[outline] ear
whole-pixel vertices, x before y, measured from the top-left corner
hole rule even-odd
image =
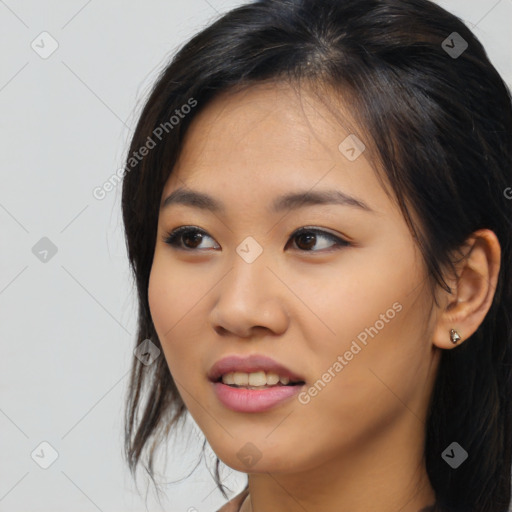
[[[451,294],[444,290],[440,301],[441,305],[433,335],[433,342],[438,348],[449,349],[458,346],[474,334],[483,321],[491,306],[496,288],[500,268],[501,256],[501,248],[498,240],[494,232],[488,229],[483,229],[474,232],[466,241],[462,249],[465,255],[463,259],[455,265],[457,274],[453,279],[446,279],[452,290]],[[451,342],[450,335],[451,329],[455,329],[461,338],[456,344]]]

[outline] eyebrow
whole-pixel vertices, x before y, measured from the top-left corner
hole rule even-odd
[[[278,213],[284,210],[290,210],[313,205],[335,204],[339,205],[355,207],[367,212],[376,213],[365,202],[338,190],[323,190],[321,191],[300,191],[286,194],[275,199],[271,206],[271,213]],[[205,193],[182,188],[179,188],[174,191],[162,202],[161,209],[164,209],[172,204],[179,204],[210,211],[216,213],[224,214],[226,210],[224,205],[216,199]]]

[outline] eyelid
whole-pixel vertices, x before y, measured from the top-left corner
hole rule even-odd
[[[196,232],[209,237],[213,239],[206,231],[196,226],[190,225],[183,225],[185,226],[180,226],[164,234],[161,240],[175,249],[184,251],[189,252],[195,252],[199,250],[197,249],[183,248],[173,242],[178,239],[182,233],[191,232]]]
[[[302,253],[327,253],[352,245],[351,241],[345,237],[332,233],[325,228],[314,226],[302,226],[291,233],[285,247],[286,248],[295,238],[303,233],[313,233],[322,237],[330,239],[335,244],[327,249],[317,250],[312,250],[294,249]],[[162,241],[177,250],[181,250],[187,252],[191,252],[204,251],[204,249],[185,248],[176,243],[182,233],[191,232],[199,233],[208,237],[214,240],[206,231],[196,226],[190,225],[185,225],[178,227],[163,235]]]
[[[311,226],[307,225],[309,226],[304,226],[297,229],[291,233],[290,237],[294,236],[303,232],[312,232],[320,234],[323,236],[328,236],[332,237],[336,239],[344,240],[348,242],[349,240],[338,234],[333,233],[326,228],[321,227],[317,226]]]
[[[313,233],[320,236],[327,238],[334,242],[334,245],[327,249],[312,251],[314,250],[302,250],[298,249],[299,252],[306,253],[318,253],[322,254],[325,253],[329,253],[338,249],[352,245],[350,241],[344,237],[330,232],[323,228],[315,226],[304,226],[294,231],[290,236],[290,242],[297,236],[303,233]]]

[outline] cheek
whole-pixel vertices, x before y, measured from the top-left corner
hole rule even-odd
[[[163,271],[155,256],[155,259],[152,266],[149,279],[148,292],[148,300],[151,316],[156,329],[160,337],[163,333],[164,321],[166,317],[165,312],[173,311],[172,296],[169,290],[172,284],[170,280]],[[160,342],[164,343],[165,339],[160,338]]]
[[[180,324],[178,319],[184,315],[181,311],[184,302],[177,299],[182,296],[183,290],[180,284],[177,273],[169,271],[155,255],[155,257],[150,275],[148,289],[148,301],[152,320],[163,350],[171,371],[173,371],[172,362],[179,358],[175,352],[179,351],[179,343],[175,342],[180,338],[177,334]]]
[[[385,246],[380,245],[371,250],[355,250],[340,259],[339,267],[329,269],[328,273],[320,272],[312,275],[310,279],[293,279],[296,283],[294,290],[299,297],[305,297],[312,314],[302,314],[301,328],[309,331],[308,337],[316,347],[329,352],[331,348],[336,351],[348,350],[353,339],[359,338],[361,342],[372,339],[368,330],[379,338],[394,337],[397,333],[397,328],[404,320],[404,312],[416,297],[415,290],[422,278],[422,270],[417,264],[410,246],[406,249],[410,252],[401,252],[401,261],[397,263],[397,250],[385,253]]]
[[[178,265],[171,263],[162,250],[157,249],[154,258],[150,274],[148,288],[148,300],[152,319],[159,334],[168,333],[161,341],[163,343],[172,338],[175,331],[179,326],[178,322],[191,310],[194,304],[198,299],[193,296],[200,294],[198,283],[192,285],[190,273],[186,273]]]
[[[313,377],[329,379],[329,370],[337,375],[328,386],[331,392],[322,391],[323,398],[317,401],[317,406],[324,400],[336,402],[336,392],[341,394],[344,408],[346,399],[351,403],[349,409],[355,410],[363,404],[373,403],[376,408],[388,402],[385,398],[393,395],[389,391],[382,393],[386,386],[379,380],[379,376],[393,389],[406,389],[422,369],[421,365],[425,363],[428,345],[420,328],[427,310],[422,301],[427,297],[422,268],[409,246],[409,252],[402,252],[402,261],[397,265],[396,251],[388,255],[382,250],[346,261],[343,269],[333,274],[340,277],[323,282],[326,286],[311,299],[312,308],[323,323],[313,316],[304,317],[300,329],[308,333],[309,352],[313,355],[311,364]],[[339,356],[343,358],[341,370]]]
[[[202,299],[209,288],[208,283],[204,283],[179,269],[179,265],[171,265],[161,255],[155,254],[148,285],[148,300],[151,316],[166,359],[171,372],[180,382],[190,380],[191,376],[197,375],[198,359],[199,352],[190,349],[191,345],[197,347],[201,339],[199,330],[203,322],[197,321],[205,315]]]

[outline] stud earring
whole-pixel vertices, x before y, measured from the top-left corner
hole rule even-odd
[[[450,334],[450,338],[452,342],[452,343],[456,344],[461,338],[461,337],[456,330],[452,329],[451,328]]]

